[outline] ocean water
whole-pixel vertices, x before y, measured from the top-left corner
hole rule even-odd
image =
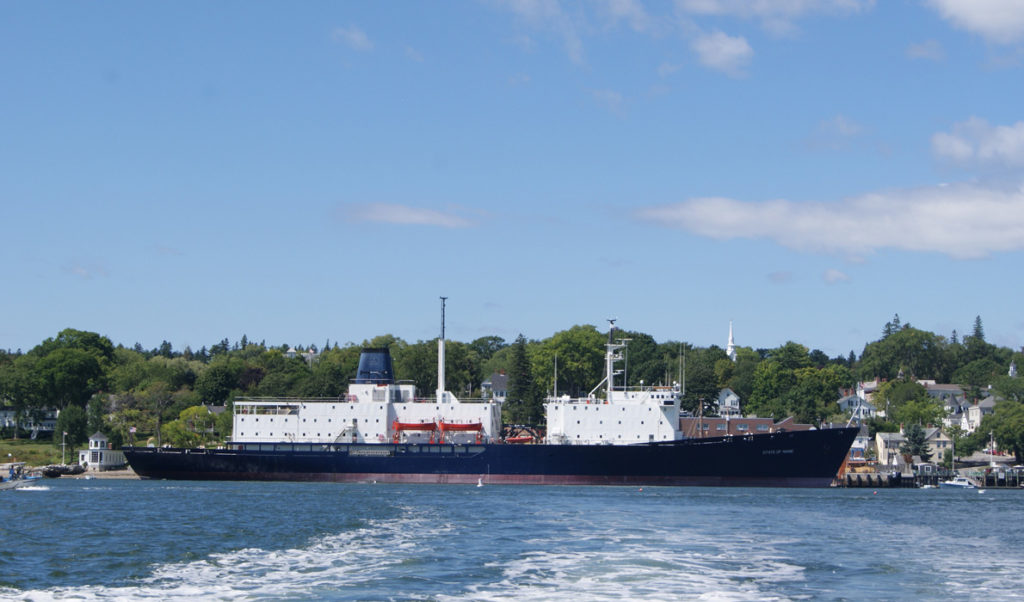
[[[56,479],[23,490],[0,492],[0,598],[26,600],[76,599],[419,600],[549,600],[560,597],[587,600],[868,600],[917,599],[998,600],[1024,597],[1024,491],[842,490],[387,485],[383,484],[255,483]]]

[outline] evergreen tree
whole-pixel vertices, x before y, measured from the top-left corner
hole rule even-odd
[[[932,455],[929,450],[924,429],[918,424],[911,424],[905,431],[905,439],[898,449],[901,453],[913,456],[919,456],[923,462],[928,462]]]
[[[508,377],[508,393],[504,411],[505,422],[512,424],[536,424],[540,422],[541,410],[540,398],[537,393],[530,362],[527,354],[525,338],[520,333],[512,347],[510,367]]]
[[[984,342],[985,338],[983,326],[981,318],[979,314],[975,319],[973,327],[973,331],[972,335],[974,339],[980,342]]]

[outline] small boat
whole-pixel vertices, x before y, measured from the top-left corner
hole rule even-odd
[[[39,478],[30,476],[25,472],[25,462],[13,462],[9,463],[0,464],[0,490],[5,490],[14,489],[30,483]]]
[[[977,485],[973,481],[966,477],[962,476],[957,476],[952,479],[940,483],[940,488],[955,489],[977,489]]]

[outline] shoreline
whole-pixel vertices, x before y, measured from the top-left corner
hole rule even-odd
[[[128,468],[119,470],[97,471],[87,471],[83,473],[75,475],[62,475],[59,479],[122,479],[137,480],[141,479],[130,467]]]

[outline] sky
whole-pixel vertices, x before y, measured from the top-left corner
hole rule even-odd
[[[25,351],[66,328],[100,332],[116,344],[199,348],[243,336],[272,345],[351,344],[389,333],[411,342],[438,337],[445,295],[447,338],[467,342],[482,336],[545,338],[580,323],[606,328],[606,319],[664,341],[725,346],[731,321],[737,345],[770,349],[791,340],[835,356],[861,352],[897,313],[904,323],[939,334],[968,333],[979,315],[990,343],[1017,348],[1024,346],[1024,3],[1020,0],[484,0],[459,2],[199,2],[3,3],[0,18],[0,348]]]

